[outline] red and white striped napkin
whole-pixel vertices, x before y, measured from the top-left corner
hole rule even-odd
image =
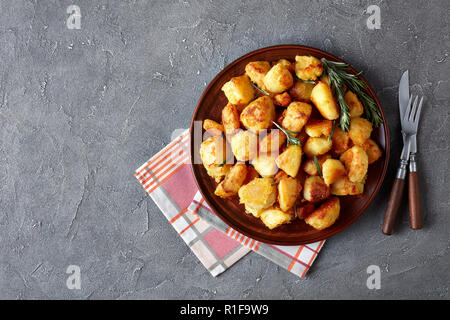
[[[197,257],[214,277],[223,272],[252,250],[302,278],[305,276],[323,245],[324,241],[298,246],[280,246],[263,243],[247,237],[234,230],[213,213],[198,191],[192,175],[189,160],[189,133],[187,129],[163,149],[136,170],[135,176],[168,220]]]

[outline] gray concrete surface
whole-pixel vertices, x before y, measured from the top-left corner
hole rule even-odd
[[[450,3],[446,1],[124,1],[11,1],[1,0],[0,8],[0,298],[127,299],[181,298],[200,299],[224,299],[421,298],[449,298],[449,160],[450,154],[449,17]],[[362,70],[379,97],[389,120],[392,148],[389,171],[381,192],[365,214],[346,231],[329,240],[306,278],[301,280],[252,252],[220,277],[213,279],[183,243],[133,176],[133,171],[168,142],[173,128],[187,128],[194,107],[205,86],[224,66],[247,52],[270,45],[291,43],[308,45],[327,50]],[[401,208],[401,217],[395,236],[388,237],[381,234],[381,225],[401,146],[397,100],[398,80],[405,69],[410,69],[412,92],[426,96],[419,142],[420,152],[418,160],[423,193],[425,228],[421,231],[409,230],[406,200]],[[80,265],[82,278],[81,290],[67,290],[65,269],[71,264]],[[365,9],[372,3],[381,7],[381,30],[367,30]],[[80,30],[68,30],[66,8],[71,4],[79,5],[82,14]],[[381,266],[381,290],[368,290],[366,268],[372,264]]]

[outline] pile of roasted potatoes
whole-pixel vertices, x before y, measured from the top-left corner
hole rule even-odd
[[[363,193],[369,165],[381,157],[382,152],[379,146],[371,139],[372,123],[363,118],[363,106],[354,93],[346,89],[345,100],[350,109],[351,123],[348,131],[344,132],[338,125],[340,110],[320,60],[311,56],[296,56],[295,62],[282,59],[271,63],[267,61],[256,61],[248,63],[245,68],[245,74],[231,79],[223,85],[222,89],[229,102],[223,107],[221,122],[207,119],[202,123],[207,137],[200,146],[200,155],[206,171],[218,184],[214,194],[223,198],[238,197],[241,204],[245,205],[245,212],[259,218],[270,230],[300,218],[318,231],[330,226],[338,219],[340,212],[340,201],[338,196],[358,195]]]

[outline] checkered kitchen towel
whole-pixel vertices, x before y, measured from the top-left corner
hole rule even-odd
[[[188,129],[175,139],[167,146],[136,170],[135,176],[175,229],[197,257],[213,276],[217,276],[235,263],[251,250],[265,257],[291,272],[303,278],[315,259],[323,245],[324,241],[298,246],[280,246],[263,243],[247,237],[241,234],[230,227],[212,212],[198,191],[192,176],[189,160],[189,134]]]

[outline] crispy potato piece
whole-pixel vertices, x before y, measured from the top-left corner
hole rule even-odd
[[[300,132],[303,127],[307,122],[311,114],[312,110],[312,106],[309,104],[301,102],[291,102],[287,108],[284,118],[281,123],[282,127],[286,129],[291,131]]]
[[[283,92],[285,93],[275,95],[274,98],[274,104],[277,106],[283,107],[287,107],[291,102],[291,98],[288,92]]]
[[[235,196],[238,192],[240,188],[245,180],[247,172],[247,166],[243,163],[237,163],[229,170],[224,179],[216,188],[215,193],[218,196],[224,198],[229,198]]]
[[[304,219],[308,217],[315,209],[315,208],[314,204],[308,202],[301,205],[298,205],[296,209],[297,209],[297,217],[300,219]]]
[[[332,197],[326,201],[317,209],[305,219],[305,222],[314,228],[318,230],[322,230],[331,226],[336,221],[339,216],[340,210],[340,202],[338,197]]]
[[[282,145],[286,142],[286,136],[281,130],[277,129],[272,129],[270,133],[269,133],[260,141],[259,146],[259,153],[272,153],[276,154],[279,150]]]
[[[368,163],[371,164],[377,160],[382,156],[382,152],[378,145],[377,146],[376,142],[369,138],[360,146],[366,151],[368,158]]]
[[[295,65],[295,72],[298,78],[304,80],[316,80],[323,72],[323,67],[322,62],[318,59],[314,57],[310,56],[296,56],[295,59],[296,60]]]
[[[264,77],[264,83],[265,87],[269,92],[274,93],[281,93],[285,91],[290,88],[293,84],[293,76],[286,67],[282,64],[275,64]]]
[[[227,136],[230,136],[237,132],[240,128],[240,124],[239,115],[238,111],[235,105],[228,103],[222,110],[222,122],[224,130]]]
[[[327,137],[329,136],[332,130],[332,121],[328,120],[309,120],[305,127],[305,132],[311,137],[319,137],[323,135]]]
[[[285,59],[281,59],[273,63],[273,65],[280,64],[287,68],[291,73],[294,73],[295,71],[295,67],[294,63],[291,62]]]
[[[309,137],[305,144],[304,145],[303,149],[305,153],[309,158],[313,158],[314,156],[318,156],[326,153],[331,149],[332,145],[332,140],[328,140],[328,138],[326,137]]]
[[[357,117],[351,119],[349,132],[349,136],[355,145],[361,145],[370,137],[372,130],[372,123],[369,121],[363,118]]]
[[[339,178],[333,183],[332,183],[330,188],[331,190],[331,194],[341,196],[362,194],[364,190],[364,183],[358,182],[351,182],[348,178],[347,176],[343,176]]]
[[[248,104],[254,98],[256,93],[255,89],[251,83],[250,79],[247,75],[243,75],[238,77],[234,77],[229,81],[222,86],[222,90],[230,103],[236,105],[242,106]]]
[[[267,73],[271,68],[269,62],[265,61],[255,61],[247,64],[245,68],[245,71],[248,76],[252,82],[256,84],[259,88],[265,90],[264,82],[264,78]]]
[[[340,177],[346,175],[346,170],[343,164],[339,160],[335,159],[327,159],[323,164],[322,169],[322,173],[324,181],[328,186],[334,182]]]
[[[288,178],[283,178],[279,181],[278,186],[278,202],[282,211],[287,211],[293,207],[299,195],[302,188],[301,186],[295,178],[287,177]]]
[[[308,175],[315,176],[319,175],[314,159],[308,159],[304,162],[303,167],[303,171],[307,173]],[[321,169],[322,172],[323,170],[323,164],[326,160],[331,158],[331,155],[327,154],[317,156],[318,160],[319,166]]]
[[[311,100],[315,106],[324,118],[328,120],[334,120],[339,118],[339,108],[335,100],[331,89],[329,85],[324,82],[319,81],[312,90],[311,95]]]
[[[276,159],[276,163],[279,168],[292,177],[296,176],[300,167],[302,158],[302,148],[298,145],[291,145],[285,149]]]
[[[253,180],[254,179],[260,177],[258,172],[256,170],[252,165],[249,165],[247,168],[247,172],[246,177],[243,183],[243,185],[247,184]]]
[[[240,116],[240,119],[243,125],[248,129],[256,133],[262,130],[269,129],[272,125],[272,121],[275,120],[275,107],[272,100],[269,96],[263,96],[253,101],[245,107]]]
[[[263,177],[272,177],[277,173],[278,169],[277,164],[276,166],[275,158],[273,155],[267,154],[262,154],[252,160],[251,163],[259,174]]]
[[[220,124],[215,121],[209,119],[205,119],[203,122],[203,126],[204,130],[208,132],[212,135],[221,135],[224,131],[224,129],[223,125]]]
[[[251,213],[256,217],[260,217],[261,211],[272,206],[276,200],[276,187],[273,183],[273,179],[269,178],[255,178],[250,182],[239,189],[238,194],[240,199],[240,203],[245,205],[246,212]]]
[[[355,182],[363,182],[366,176],[368,168],[368,157],[365,151],[359,146],[354,146],[348,150],[341,155],[340,159],[345,165],[347,171],[347,175],[350,181]]]
[[[308,201],[314,203],[319,202],[329,197],[330,193],[330,188],[327,186],[322,178],[318,176],[310,176],[305,180],[303,192],[303,198]]]
[[[216,182],[219,183],[232,167],[232,164],[216,165],[218,164],[213,164],[209,165],[205,165],[205,169],[206,169],[208,175],[215,179]]]
[[[275,175],[273,179],[274,179],[274,184],[278,184],[281,179],[289,177],[284,171],[280,170],[279,170],[276,175]]]
[[[223,137],[219,136],[212,136],[207,139],[201,143],[200,150],[200,154],[202,161],[205,166],[213,164],[219,165],[224,163],[227,158],[227,154],[230,155],[229,147],[226,141]]]
[[[344,96],[345,101],[349,107],[350,116],[353,117],[359,117],[363,114],[364,110],[362,104],[356,95],[351,91],[347,91]]]
[[[258,148],[258,138],[256,134],[250,131],[246,130],[239,130],[231,139],[231,148],[234,155],[238,161],[248,161],[256,157]]]
[[[272,207],[261,212],[261,213],[260,217],[263,223],[271,230],[278,227],[283,224],[290,223],[293,217],[292,213],[285,212],[278,208],[274,207]]]
[[[330,86],[331,88],[331,83],[328,75],[327,74],[323,74],[320,78],[320,81],[324,82]]]
[[[333,143],[332,148],[334,152],[338,155],[342,154],[352,146],[352,143],[349,136],[348,132],[343,131],[340,127],[336,126],[332,136],[332,141]]]
[[[308,83],[301,81],[296,81],[293,86],[289,91],[290,96],[294,99],[300,101],[309,103],[311,100],[311,93],[315,85],[314,83]]]

